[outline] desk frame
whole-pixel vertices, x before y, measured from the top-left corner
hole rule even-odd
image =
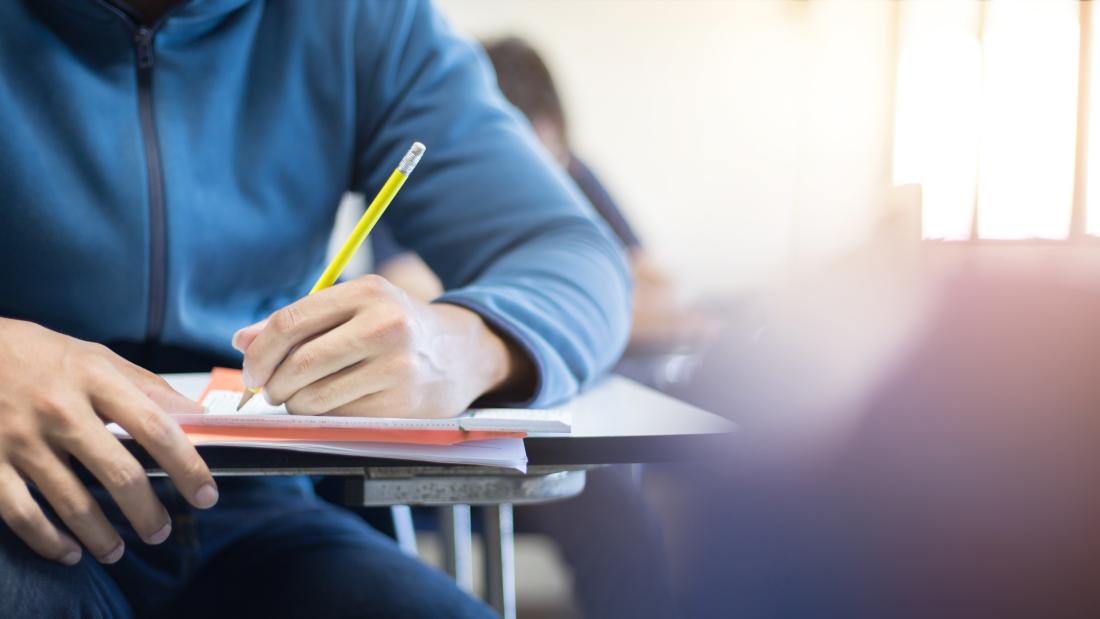
[[[565,499],[580,493],[584,487],[586,469],[605,464],[677,462],[702,458],[711,453],[724,453],[735,426],[729,422],[619,377],[609,377],[570,403],[574,429],[567,435],[530,435],[524,440],[529,466],[526,475],[507,469],[419,463],[379,458],[329,455],[242,447],[198,447],[214,475],[318,475],[350,478],[345,487],[345,502],[355,505],[390,505],[399,544],[409,555],[417,552],[409,505],[427,505],[439,509],[444,549],[444,566],[460,586],[472,590],[472,562],[471,505],[485,510],[488,601],[507,619],[515,617],[512,506]],[[209,379],[206,373],[164,375],[179,392],[195,398]],[[125,441],[126,446],[153,475],[159,467],[134,441]]]
[[[398,544],[408,555],[417,556],[415,533],[410,510],[412,506],[436,507],[439,511],[444,570],[467,592],[473,591],[473,572],[471,506],[483,509],[486,600],[504,619],[516,619],[516,607],[513,506],[542,503],[573,498],[584,490],[587,466],[564,466],[540,465],[529,467],[527,473],[492,467],[421,465],[399,466],[250,468],[246,467],[210,468],[215,476],[292,475],[340,476],[346,478],[342,500],[347,505],[370,507],[390,507]]]

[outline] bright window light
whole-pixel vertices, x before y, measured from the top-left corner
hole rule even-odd
[[[920,183],[923,195],[922,224],[924,239],[969,239],[976,194],[981,85],[981,49],[978,39],[978,12],[976,3],[905,3],[898,6],[902,13],[902,49],[899,61],[893,171],[895,184]]]
[[[1088,146],[1086,179],[1086,220],[1085,225],[1087,234],[1100,236],[1100,41],[1096,40],[1100,25],[1100,12],[1091,6],[1091,23],[1092,41],[1090,55],[1089,81],[1090,86]]]
[[[1016,2],[1002,0],[988,4],[984,38],[984,94],[978,192],[978,230],[980,237],[994,239],[1019,239],[1028,238],[1065,239],[1068,235],[1072,210],[1076,138],[1079,21],[1077,1]]]
[[[994,0],[987,2],[914,2],[901,4],[901,54],[899,59],[894,154],[894,183],[921,183],[923,190],[923,236],[927,239],[969,239],[977,205],[977,234],[984,239],[1068,238],[1073,200],[1077,129],[1079,10],[1076,0],[1049,0],[1042,2]],[[1094,229],[1100,234],[1100,194],[1098,190],[1089,204],[1097,204]],[[1100,155],[1090,163],[1090,174],[1100,175]],[[1100,119],[1091,128],[1100,133]]]

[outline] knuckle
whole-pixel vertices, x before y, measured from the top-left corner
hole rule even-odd
[[[154,387],[172,389],[171,384],[165,379],[159,375],[145,368],[136,365],[132,368],[136,374],[138,379]]]
[[[391,375],[401,378],[406,378],[415,374],[415,361],[411,354],[397,354],[388,364]]]
[[[393,334],[404,339],[408,338],[411,334],[413,329],[413,322],[412,318],[408,313],[401,311],[392,318],[390,327]]]
[[[302,390],[287,402],[288,409],[299,414],[322,414],[328,412],[331,408],[333,394],[329,388],[312,386]]]
[[[323,413],[330,410],[334,395],[330,387],[316,387],[308,390],[304,395],[305,410],[312,412]]]
[[[208,467],[197,452],[193,452],[191,457],[188,458],[184,466],[184,475],[190,479],[200,481],[208,481],[212,479],[212,475]]]
[[[143,469],[135,462],[131,460],[128,462],[117,462],[110,465],[105,474],[104,483],[118,490],[127,491],[137,489],[148,483]]]
[[[377,326],[373,324],[362,321],[357,321],[355,330],[352,333],[351,341],[352,345],[360,349],[364,349],[373,345],[378,337]]]
[[[279,310],[273,314],[270,322],[270,326],[275,333],[279,335],[287,335],[293,332],[297,326],[301,323],[302,317],[300,309],[292,305],[290,305]]]
[[[264,387],[263,395],[258,397],[263,397],[269,402],[275,405],[285,402],[290,399],[293,394],[289,389],[287,385],[288,378],[280,372],[268,380]]]
[[[108,346],[97,342],[88,342],[88,352],[97,356],[105,357],[114,354]]]
[[[192,449],[190,455],[185,460],[183,470],[183,474],[188,478],[195,480],[209,480],[212,476],[208,467],[202,458]]]
[[[213,478],[206,464],[198,454],[192,448],[171,471],[172,478],[177,481],[176,486],[185,491],[187,487],[191,487],[196,488],[204,482],[210,481]]]
[[[395,303],[383,310],[376,324],[374,333],[378,337],[393,341],[402,342],[407,341],[411,335],[412,329],[412,319],[404,309]]]
[[[172,446],[175,442],[176,436],[172,422],[165,417],[161,412],[149,410],[143,413],[140,419],[140,428],[145,439],[152,448],[164,448]]]
[[[32,395],[32,405],[40,420],[42,429],[49,434],[70,439],[79,433],[77,417],[74,407],[62,396],[55,392],[37,392]]]
[[[5,521],[12,530],[18,533],[25,534],[35,529],[38,521],[36,512],[38,508],[26,503],[20,503],[10,507],[5,513]]]
[[[356,280],[360,292],[369,296],[373,296],[378,294],[382,291],[385,284],[385,279],[376,274],[368,274]]]
[[[83,377],[92,384],[99,384],[109,380],[111,376],[117,374],[114,366],[109,360],[105,354],[94,354],[85,356],[80,361],[72,360],[78,364],[74,371]]]
[[[58,371],[71,376],[81,377],[89,375],[89,367],[93,365],[93,361],[97,358],[97,355],[87,353],[88,349],[78,346],[65,346],[61,351],[56,360]]]
[[[8,419],[5,424],[0,425],[0,452],[13,454],[22,452],[31,447],[35,442],[36,434],[30,423],[14,419]]]
[[[288,402],[290,398],[288,393],[283,387],[281,381],[275,380],[271,380],[264,386],[263,395],[257,397],[263,397],[273,405],[277,406]]]
[[[32,407],[41,414],[52,416],[65,416],[68,409],[67,403],[58,392],[52,389],[38,389],[31,394]]]
[[[54,506],[54,508],[62,519],[68,522],[88,521],[94,519],[96,508],[89,498],[77,496],[74,494],[69,494],[61,497]]]
[[[309,373],[315,367],[318,360],[317,354],[308,345],[297,350],[293,355],[291,370],[296,375],[301,376]]]

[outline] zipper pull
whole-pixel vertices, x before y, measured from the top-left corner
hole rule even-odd
[[[154,63],[153,47],[152,44],[154,33],[151,29],[143,26],[136,29],[134,33],[133,39],[136,50],[138,68],[143,69],[148,69],[152,67]]]

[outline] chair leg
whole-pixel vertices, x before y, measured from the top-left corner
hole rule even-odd
[[[515,619],[516,613],[513,512],[511,504],[489,505],[484,508],[484,535],[486,555],[486,601],[505,619]]]
[[[459,587],[471,593],[474,589],[473,576],[471,513],[469,505],[452,505],[438,508],[439,526],[440,530],[444,569],[456,582]]]
[[[404,553],[414,557],[418,556],[416,534],[410,507],[406,505],[395,505],[390,507],[393,522],[396,540],[399,546]]]

